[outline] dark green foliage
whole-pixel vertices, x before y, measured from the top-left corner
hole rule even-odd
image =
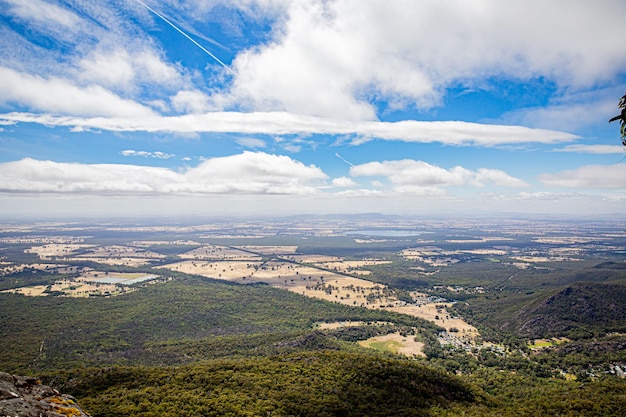
[[[626,380],[610,378],[583,383],[558,379],[547,379],[526,376],[482,367],[473,374],[471,380],[486,391],[491,399],[490,403],[461,406],[455,404],[448,410],[441,410],[437,415],[452,417],[462,415],[466,416],[521,417],[551,417],[555,416],[568,417],[621,417],[626,415]]]
[[[55,375],[50,382],[81,399],[81,403],[95,416],[224,416],[263,415],[286,416],[430,416],[429,409],[435,405],[445,408],[450,404],[476,401],[477,393],[461,380],[408,360],[384,358],[374,355],[355,354],[336,351],[319,350],[313,352],[249,359],[209,361],[178,368],[132,368],[82,369]]]
[[[504,329],[509,329],[520,335],[533,338],[566,336],[575,339],[604,335],[611,332],[626,332],[626,286],[588,283],[578,283],[567,287],[522,309],[511,321],[505,324]]]
[[[178,278],[166,284],[149,285],[139,291],[116,297],[97,299],[79,299],[44,297],[27,297],[0,293],[0,332],[4,341],[0,346],[0,359],[5,371],[15,372],[22,371],[28,366],[38,369],[49,369],[81,365],[122,363],[135,364],[173,364],[226,355],[230,348],[224,345],[217,349],[203,348],[199,341],[211,340],[206,346],[218,346],[227,340],[240,354],[293,337],[309,329],[317,322],[351,321],[385,321],[437,331],[435,325],[416,318],[378,310],[370,310],[317,300],[262,285],[235,285],[201,278]],[[253,340],[261,344],[255,348]]]
[[[58,281],[66,277],[64,276],[44,270],[40,270],[29,268],[24,269],[24,270],[6,275],[0,277],[0,291],[3,290],[29,286],[48,285],[53,284],[57,279]]]
[[[603,263],[596,265],[595,268],[602,269],[602,268],[609,269],[626,270],[626,263],[624,262],[603,262]]]

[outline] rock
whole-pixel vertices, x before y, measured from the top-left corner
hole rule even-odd
[[[0,416],[39,417],[75,417],[90,416],[78,404],[75,398],[69,395],[59,393],[57,390],[43,384],[35,378],[31,377],[16,376],[6,373],[0,372]]]

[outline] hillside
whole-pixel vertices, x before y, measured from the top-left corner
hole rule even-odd
[[[234,355],[259,354],[271,351],[276,343],[290,340],[304,333],[309,333],[316,322],[359,321],[382,321],[418,327],[427,333],[435,332],[436,326],[423,320],[389,312],[353,307],[321,301],[262,285],[236,285],[180,274],[178,279],[156,286],[149,286],[121,297],[80,299],[49,297],[27,297],[9,294],[0,294],[0,329],[4,340],[0,345],[0,361],[9,373],[92,365],[122,364],[133,365],[174,365],[200,360]]]
[[[564,337],[576,338],[598,336],[613,332],[626,332],[626,286],[614,284],[580,283],[575,283],[539,299],[524,307],[509,321],[502,325],[502,329],[510,331],[521,336],[531,338]]]
[[[134,367],[94,368],[56,374],[53,379],[55,384],[74,393],[88,409],[93,410],[93,417],[103,416],[251,416],[261,415],[284,416],[294,415],[303,416],[429,416],[432,406],[445,407],[452,403],[467,404],[477,401],[477,395],[468,385],[457,378],[409,360],[325,350],[319,350],[253,359],[245,358],[208,361],[176,368],[168,367],[152,368]]]

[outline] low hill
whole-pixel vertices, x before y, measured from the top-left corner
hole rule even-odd
[[[504,324],[502,328],[524,337],[533,338],[556,337],[584,338],[603,335],[612,332],[626,332],[626,286],[614,284],[576,283],[561,289],[547,296],[542,297],[521,309],[517,314]]]

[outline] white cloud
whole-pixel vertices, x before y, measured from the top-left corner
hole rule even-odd
[[[557,148],[552,151],[559,152],[585,153],[590,154],[619,154],[626,155],[624,146],[618,145],[601,145],[603,144],[591,145],[575,144],[573,145],[569,145],[562,148]]]
[[[194,90],[181,90],[171,97],[171,102],[174,109],[179,112],[184,112],[196,114],[200,114],[212,109],[211,97],[202,92]]]
[[[613,165],[592,165],[582,166],[573,170],[567,170],[552,174],[543,174],[538,178],[542,183],[548,186],[571,188],[601,189],[615,189],[626,188],[626,164],[620,163]]]
[[[527,187],[528,184],[517,178],[510,176],[503,171],[495,169],[480,168],[476,172],[471,174],[471,181],[470,179],[471,185],[482,186],[489,184],[506,187]]]
[[[210,192],[233,193],[241,192],[279,194],[304,194],[314,192],[316,185],[327,179],[322,170],[312,165],[307,166],[286,156],[274,155],[258,152],[245,151],[241,154],[226,157],[209,159],[198,166],[189,170],[185,175],[186,179],[193,183],[198,184],[208,183],[207,188]]]
[[[247,137],[245,138],[240,138],[236,139],[236,143],[244,147],[251,148],[264,148],[267,146],[266,142],[260,139],[256,138]]]
[[[610,80],[626,66],[626,51],[619,36],[623,23],[620,17],[626,14],[626,3],[620,0],[603,0],[591,6],[588,2],[562,0],[513,2],[497,0],[432,0],[413,2],[391,0],[387,2],[354,0],[285,2],[283,15],[275,21],[272,41],[239,53],[233,64],[237,74],[231,94],[234,102],[245,103],[253,110],[275,110],[349,119],[373,119],[376,111],[371,100],[382,99],[399,108],[411,103],[420,108],[428,108],[439,104],[446,88],[452,85],[478,86],[490,77],[525,80],[544,76],[562,90],[590,87]]]
[[[119,153],[125,156],[136,156],[149,157],[159,159],[167,159],[171,158],[175,156],[175,154],[169,154],[162,152],[158,151],[152,152],[146,151],[124,150]]]
[[[407,159],[394,161],[372,162],[354,166],[350,170],[351,176],[384,177],[389,181],[396,192],[426,195],[440,195],[444,193],[441,187],[469,185],[482,187],[487,184],[491,185],[509,187],[523,187],[528,185],[524,182],[507,174],[503,171],[490,169],[481,169],[474,171],[458,166],[449,169],[445,169],[425,162]]]
[[[288,157],[261,153],[245,152],[241,154],[205,160],[199,165],[179,173],[169,169],[130,165],[61,163],[28,159],[0,164],[0,191],[7,193],[80,193],[109,195],[176,194],[202,195],[209,194],[304,194],[315,193],[328,177],[318,167],[305,165]],[[127,151],[129,155],[138,154],[134,151]]]
[[[531,127],[539,127],[549,129],[564,129],[570,131],[575,131],[583,127],[600,123],[605,124],[611,116],[617,113],[617,102],[626,87],[624,84],[603,89],[562,94],[554,96],[546,106],[541,107],[525,108],[514,110],[503,115],[500,119],[510,124],[519,124]]]
[[[192,114],[174,117],[152,116],[130,118],[126,117],[93,118],[63,117],[25,113],[0,114],[0,122],[28,122],[56,126],[88,128],[116,131],[174,132],[183,133],[213,132],[280,135],[291,134],[324,134],[357,135],[358,139],[352,142],[356,145],[375,139],[425,143],[437,142],[454,145],[466,145],[493,146],[520,143],[549,143],[573,141],[579,136],[563,132],[540,129],[532,129],[521,126],[493,125],[463,122],[427,122],[411,121],[389,122],[336,120],[278,112],[261,113],[214,112],[203,114]]]
[[[129,88],[135,76],[135,70],[128,51],[121,49],[117,49],[106,53],[102,51],[97,51],[82,59],[78,64],[81,78],[89,82],[95,82],[108,87],[121,87],[125,89]]]
[[[80,20],[76,15],[68,10],[42,0],[31,0],[27,1],[15,0],[3,0],[11,5],[10,12],[15,15],[23,19],[49,24],[51,23],[62,26],[66,29],[72,29],[79,24]]]
[[[104,46],[81,58],[77,65],[79,76],[81,80],[102,85],[111,88],[118,88],[131,92],[139,83],[152,83],[161,86],[179,86],[184,83],[176,67],[165,62],[153,51],[148,49],[130,50],[117,47],[111,50]]]
[[[351,178],[345,177],[337,177],[339,178],[334,178],[332,181],[332,185],[336,187],[352,187],[356,185],[356,184]]]
[[[124,99],[98,85],[90,85],[86,87],[78,87],[68,80],[57,78],[44,78],[23,73],[4,67],[0,67],[0,103],[12,103],[29,107],[37,111],[49,112],[55,114],[67,114],[87,116],[100,116],[111,117],[118,116],[124,118],[154,116],[153,110],[131,100]],[[75,126],[86,128],[91,126]]]

